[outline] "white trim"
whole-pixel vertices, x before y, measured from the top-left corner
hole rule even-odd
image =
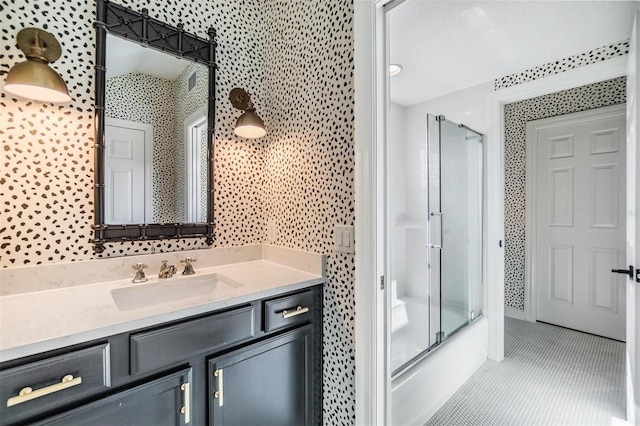
[[[487,171],[487,214],[488,218],[487,229],[487,292],[486,309],[489,322],[489,337],[488,356],[490,360],[501,361],[504,357],[504,250],[498,246],[498,241],[503,240],[504,228],[504,105],[506,104],[552,93],[625,75],[627,55],[585,66],[497,91],[488,96],[488,118],[486,138],[487,154],[486,161]]]
[[[506,99],[505,103],[509,103],[573,88],[626,75],[627,55],[622,55],[608,60],[595,63],[556,74],[496,91],[493,95]]]
[[[640,122],[640,82],[638,77],[640,69],[640,56],[638,51],[640,44],[640,34],[638,26],[640,22],[640,11],[636,11],[630,40],[629,57],[627,72],[627,138],[626,142],[627,154],[627,186],[626,191],[627,209],[635,210],[636,214],[627,216],[626,257],[627,265],[635,265],[636,268],[640,267],[640,215],[640,187],[638,183],[640,179],[640,141],[638,129]],[[626,316],[626,355],[627,363],[626,367],[627,385],[627,420],[631,426],[640,423],[640,285],[628,279],[626,286],[626,297],[627,301]]]
[[[153,191],[152,187],[153,177],[153,159],[154,137],[154,129],[152,124],[108,117],[105,117],[105,126],[121,127],[143,131],[145,135],[144,146],[144,154],[145,158],[144,165],[144,215],[145,223],[153,223]]]
[[[355,425],[378,425],[389,424],[390,376],[388,369],[386,337],[387,333],[386,320],[384,314],[385,292],[379,289],[379,277],[384,274],[384,230],[377,227],[384,203],[380,196],[380,182],[383,182],[384,174],[379,172],[380,163],[384,160],[383,149],[385,130],[385,58],[384,42],[385,38],[385,14],[383,7],[387,0],[354,0],[354,76],[354,107],[355,173],[354,177],[355,193],[355,238],[357,245],[355,260],[355,409]]]
[[[526,124],[526,191],[525,200],[527,200],[525,211],[525,285],[524,314],[527,321],[535,322],[537,318],[537,282],[535,278],[538,216],[537,215],[538,154],[537,145],[537,133],[541,130],[555,127],[561,124],[577,124],[591,119],[595,116],[605,118],[619,116],[624,116],[626,112],[625,104],[610,106],[531,121]]]
[[[194,127],[199,128],[207,121],[208,104],[204,104],[188,116],[184,121],[184,158],[185,162],[184,166],[185,180],[184,197],[185,213],[185,222],[192,223],[203,222],[207,220],[203,217],[201,221],[197,221],[197,214],[201,202],[200,189],[193,178],[194,174],[198,178],[200,175],[200,163],[197,159],[202,155],[207,155],[197,149],[193,150],[193,136],[192,132]]]
[[[535,276],[537,235],[537,189],[538,184],[537,169],[537,151],[531,139],[533,130],[530,123],[527,123],[526,128],[525,154],[526,166],[525,180],[526,184],[525,195],[525,247],[524,294],[524,316],[527,321],[536,322],[537,303],[534,280]]]
[[[505,318],[506,317],[512,318],[520,320],[525,320],[525,311],[507,306],[505,306],[504,311]]]
[[[488,96],[488,116],[487,131],[485,135],[486,199],[486,236],[484,240],[485,266],[484,270],[486,287],[485,298],[485,311],[488,321],[488,335],[487,358],[496,361],[502,361],[504,357],[504,194],[503,172],[504,168],[504,155],[502,103],[495,93]]]

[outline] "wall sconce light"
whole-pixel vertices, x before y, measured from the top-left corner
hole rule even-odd
[[[265,136],[266,132],[263,120],[255,113],[255,109],[250,99],[250,95],[245,90],[238,88],[233,88],[230,93],[230,101],[234,107],[245,112],[237,119],[234,129],[235,134],[241,137],[250,138],[257,138]]]
[[[24,53],[28,60],[15,64],[8,73],[4,87],[4,91],[12,95],[38,101],[57,103],[63,103],[71,101],[66,84],[59,74],[48,65],[58,59],[62,52],[60,45],[53,35],[41,29],[35,28],[24,28],[17,35],[17,42],[19,47]]]

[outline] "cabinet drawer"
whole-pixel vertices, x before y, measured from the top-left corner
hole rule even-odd
[[[264,320],[265,318],[264,328],[265,332],[269,332],[281,328],[308,321],[312,318],[313,296],[313,292],[310,290],[292,295],[279,298],[264,302]]]
[[[111,386],[110,367],[110,344],[103,344],[32,362],[0,372],[0,393],[1,397],[0,416],[3,424],[18,421],[61,406],[106,389]]]
[[[132,335],[130,339],[131,354],[130,365],[132,375],[137,375],[158,369],[175,363],[206,351],[212,351],[253,337],[255,333],[254,320],[254,306],[249,306],[174,325]]]

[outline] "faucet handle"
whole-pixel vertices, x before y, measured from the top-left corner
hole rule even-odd
[[[132,266],[132,267],[134,270],[141,271],[144,269],[146,269],[150,267],[146,264],[142,263],[137,263],[133,265]]]
[[[182,275],[191,275],[195,274],[195,272],[192,265],[193,262],[196,262],[196,258],[188,257],[181,261],[181,263],[185,263],[185,266]]]
[[[148,268],[148,265],[147,265],[143,263],[138,263],[133,265],[132,264],[132,268],[137,271],[136,272],[135,276],[132,281],[133,283],[137,283],[144,282],[148,281],[144,273],[144,269]]]

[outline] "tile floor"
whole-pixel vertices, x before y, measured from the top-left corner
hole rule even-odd
[[[443,407],[425,425],[611,425],[617,419],[625,419],[624,360],[624,343],[542,323],[533,323],[505,317],[505,360],[501,363],[487,361]]]

